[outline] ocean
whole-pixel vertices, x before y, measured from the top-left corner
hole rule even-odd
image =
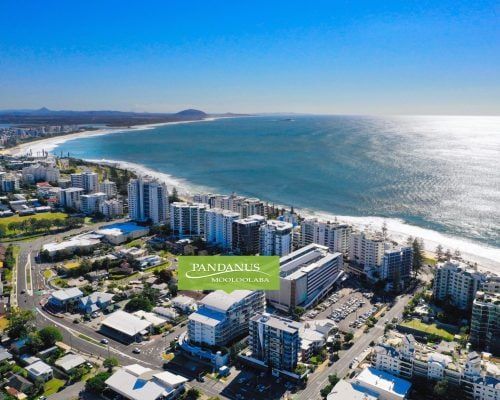
[[[218,193],[236,193],[259,198],[282,205],[292,206],[320,215],[372,218],[377,217],[434,232],[497,251],[500,247],[500,117],[410,116],[379,117],[353,116],[264,116],[223,119],[196,123],[158,126],[152,129],[128,131],[68,141],[52,150],[87,159],[109,159],[136,163],[155,171],[167,173],[186,182],[194,191],[203,189]]]

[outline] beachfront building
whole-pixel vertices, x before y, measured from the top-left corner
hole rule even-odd
[[[385,241],[382,234],[366,231],[353,231],[350,236],[349,242],[348,255],[349,261],[357,265],[361,266],[365,275],[370,276],[374,270],[378,269],[382,264],[385,248]]]
[[[235,211],[240,213],[241,217],[244,218],[255,215],[266,216],[266,205],[262,201],[257,198],[245,198],[244,200],[236,202],[235,207]]]
[[[80,197],[80,209],[84,214],[89,215],[96,214],[94,213],[100,212],[100,208],[101,204],[105,201],[107,197],[105,193],[97,192],[98,193],[85,194]]]
[[[110,218],[110,219],[118,217],[123,215],[123,202],[119,200],[115,199],[109,199],[111,200],[106,200],[101,203],[100,206],[100,211],[106,218]]]
[[[253,255],[258,253],[260,249],[260,228],[265,222],[265,218],[260,215],[251,215],[251,216],[233,221],[232,228],[232,249],[234,253],[244,255]]]
[[[102,181],[104,182],[99,183],[99,192],[101,192],[105,193],[108,199],[110,199],[116,197],[117,193],[117,187],[116,183],[109,180]]]
[[[461,388],[468,399],[490,400],[500,398],[500,382],[498,378],[498,367],[493,363],[489,361],[489,356],[485,354],[483,359],[477,352],[468,352],[460,349],[452,343],[442,343],[435,348],[417,342],[412,335],[389,337],[386,342],[375,346],[371,358],[373,366],[379,370],[410,380],[419,379],[424,379],[432,383],[445,379],[450,384]]]
[[[352,228],[349,225],[337,222],[323,221],[322,221],[315,218],[303,220],[300,225],[301,227],[301,245],[306,246],[312,243],[320,244],[329,248],[333,252],[339,252],[343,254],[347,254],[348,250],[350,236]]]
[[[95,193],[98,189],[98,174],[94,172],[90,171],[85,171],[80,173],[74,173],[70,175],[71,181],[71,186],[74,187],[81,188],[87,193]]]
[[[212,194],[197,194],[193,196],[193,202],[208,204],[210,208],[214,208],[237,212],[242,219],[252,215],[257,215],[266,216],[267,206],[264,202],[256,198],[248,198],[243,196],[239,196],[235,194],[228,195]]]
[[[218,209],[216,208],[205,209],[205,239],[208,243],[218,245],[224,250],[231,250],[232,246],[232,226],[234,221],[240,218],[240,214],[229,210]]]
[[[413,248],[410,246],[389,246],[384,252],[384,254],[381,267],[378,274],[379,278],[387,282],[386,290],[398,292],[404,288],[410,279],[411,275],[413,260]]]
[[[247,355],[248,358],[258,360],[269,368],[279,371],[294,371],[297,366],[301,340],[299,333],[302,324],[289,319],[264,313],[255,315],[250,319],[249,328],[249,346],[251,351],[251,355]]]
[[[480,290],[487,281],[489,276],[480,272],[464,263],[454,260],[438,264],[435,270],[435,276],[433,288],[433,295],[435,300],[444,301],[448,301],[454,306],[460,309],[465,310],[470,309],[474,300],[477,291]]]
[[[292,250],[292,235],[293,225],[287,222],[275,220],[268,220],[260,226],[260,242],[259,251],[260,255],[267,256],[277,255],[281,257],[289,254]]]
[[[169,214],[167,186],[149,177],[141,177],[137,179],[131,179],[128,184],[128,198],[129,216],[132,220],[139,221],[151,221],[154,225],[167,223]]]
[[[314,243],[299,249],[285,256],[280,258],[280,291],[267,291],[266,296],[270,304],[277,308],[288,311],[292,310],[296,307],[300,307],[307,308],[313,305],[321,298],[330,291],[337,280],[341,277],[343,262],[343,258],[341,253],[331,253],[326,246],[322,246]]]
[[[81,201],[81,197],[84,193],[84,189],[77,187],[71,187],[66,189],[62,189],[59,193],[59,201],[60,205],[66,208],[78,210],[80,207]]]
[[[208,208],[208,204],[184,202],[175,202],[170,205],[170,227],[174,235],[180,238],[199,237],[203,237],[205,232],[205,213]]]
[[[473,348],[490,352],[497,356],[500,355],[500,294],[496,293],[487,293],[478,291],[473,302],[470,333],[470,342]]]

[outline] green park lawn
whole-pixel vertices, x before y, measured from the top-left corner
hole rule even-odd
[[[406,326],[411,328],[417,330],[424,332],[428,334],[432,334],[440,337],[448,341],[452,341],[454,337],[454,334],[444,329],[440,328],[435,324],[427,324],[417,319],[412,319],[412,320],[401,323],[402,326]]]
[[[20,222],[24,220],[33,219],[41,220],[46,219],[66,219],[68,216],[68,214],[60,212],[56,212],[52,213],[43,213],[25,216],[14,215],[14,216],[3,218],[0,219],[0,226],[7,236],[14,235],[21,232],[11,231],[8,227],[8,225],[13,222]]]

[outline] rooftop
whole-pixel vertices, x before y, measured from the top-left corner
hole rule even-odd
[[[214,327],[216,326],[225,319],[225,315],[222,313],[202,306],[199,310],[189,315],[189,319],[206,325]]]
[[[53,292],[51,296],[56,299],[60,301],[64,301],[78,297],[83,295],[83,293],[77,288],[64,288],[66,289],[61,289]]]
[[[254,292],[247,290],[236,290],[230,293],[226,293],[225,291],[221,290],[217,290],[204,297],[200,302],[204,306],[225,312],[236,303],[242,300]]]
[[[133,222],[126,222],[122,223],[119,223],[107,225],[98,230],[97,233],[104,235],[116,235],[127,234],[138,231],[144,230],[148,230],[148,228],[137,224]]]
[[[83,304],[87,304],[89,302],[91,303],[104,302],[102,303],[112,301],[112,299],[114,295],[110,293],[102,292],[94,292],[89,295],[81,298],[80,300]]]
[[[100,243],[100,236],[96,235],[84,234],[85,235],[80,235],[64,241],[60,242],[54,242],[43,245],[42,249],[50,252],[50,253],[67,249],[68,248],[79,247],[83,247],[94,246]]]
[[[333,388],[329,395],[327,396],[327,400],[377,400],[378,396],[369,394],[367,391],[357,385],[354,385],[344,380],[340,380]]]
[[[75,354],[68,354],[56,360],[55,365],[61,367],[64,371],[68,371],[85,363],[87,361],[82,356]]]
[[[124,367],[116,372],[106,380],[106,385],[116,392],[129,399],[134,400],[155,400],[161,397],[168,397],[174,391],[176,387],[188,381],[181,376],[165,371],[155,371],[136,364],[128,366]]]
[[[235,221],[235,223],[242,225],[249,225],[257,223],[261,223],[265,221],[265,217],[264,217],[260,215],[254,215],[243,218],[242,218]]]
[[[52,372],[52,368],[48,365],[42,361],[36,361],[36,362],[26,367],[26,370],[33,376],[37,377],[42,375],[47,374]]]
[[[298,322],[285,318],[280,317],[266,313],[262,314],[257,314],[250,319],[257,322],[262,323],[275,329],[293,334],[294,333],[298,332],[302,325]]]
[[[355,383],[366,384],[392,394],[399,398],[404,399],[410,390],[411,384],[410,382],[380,370],[370,367],[366,368],[354,379]]]
[[[102,325],[124,333],[129,336],[135,336],[140,332],[149,328],[152,324],[148,321],[137,317],[122,310],[119,310],[109,315],[106,319],[102,321]]]

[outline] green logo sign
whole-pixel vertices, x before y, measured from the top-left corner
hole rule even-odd
[[[279,290],[280,286],[279,275],[279,256],[179,256],[178,273],[178,288],[182,290],[215,290],[219,289],[229,292],[242,289],[251,290]]]

